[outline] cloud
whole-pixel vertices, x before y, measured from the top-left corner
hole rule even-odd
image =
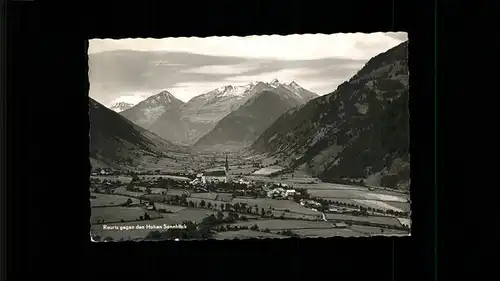
[[[91,40],[89,50],[89,64],[90,96],[106,105],[118,101],[129,101],[133,103],[167,89],[180,100],[187,101],[193,97],[226,85],[241,85],[256,81],[268,82],[275,78],[283,82],[295,81],[305,88],[319,94],[326,94],[335,90],[338,85],[352,77],[370,58],[399,44],[408,38],[407,33],[374,33],[370,34],[357,33],[353,34],[269,36],[228,37],[147,39],[127,39],[117,40],[105,39]]]
[[[183,73],[202,74],[212,75],[214,74],[219,75],[226,75],[239,74],[247,72],[253,70],[258,69],[258,65],[248,64],[237,64],[233,65],[210,65],[193,68],[188,69],[180,71]]]
[[[193,97],[203,94],[223,86],[227,85],[227,82],[223,81],[216,82],[196,81],[191,82],[184,82],[178,83],[167,89],[171,93],[179,99],[185,102],[189,101]]]
[[[285,69],[281,69],[276,71],[266,72],[261,73],[252,75],[231,76],[226,78],[225,81],[232,83],[248,83],[252,81],[267,81],[269,82],[275,78],[276,78],[282,82],[288,81],[290,82],[296,80],[300,77],[304,75],[313,75],[319,71],[311,68],[307,68],[303,68]]]
[[[131,92],[125,93],[121,93],[121,95],[117,98],[111,101],[110,101],[108,105],[110,106],[119,102],[123,102],[133,104],[137,104],[153,94],[149,91],[147,92],[137,92],[129,93]]]
[[[89,53],[95,53],[114,50],[161,51],[178,52],[186,52],[198,54],[217,56],[229,56],[247,58],[267,58],[283,60],[307,60],[327,58],[338,58],[367,59],[372,56],[374,52],[381,52],[399,44],[403,40],[397,39],[403,35],[393,35],[389,36],[384,33],[379,32],[367,34],[361,33],[317,34],[291,35],[283,36],[277,35],[237,37],[209,37],[205,38],[193,37],[166,38],[160,39],[147,38],[139,39],[122,39],[118,40],[108,39],[91,39],[89,46]],[[356,46],[361,42],[377,42],[377,46],[372,49],[366,50]]]

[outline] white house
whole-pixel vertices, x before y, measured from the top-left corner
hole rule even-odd
[[[204,184],[211,183],[227,183],[227,176],[226,171],[222,170],[215,170],[213,171],[208,171],[204,173],[202,177],[202,181]]]

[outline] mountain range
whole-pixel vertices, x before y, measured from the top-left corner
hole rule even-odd
[[[408,102],[409,96],[408,41],[370,59],[354,76],[327,95],[319,96],[303,88],[295,82],[282,83],[276,79],[268,83],[254,82],[241,86],[227,85],[197,96],[185,103],[166,91],[154,95],[134,106],[117,113],[124,105],[113,107],[113,112],[90,98],[91,133],[90,159],[133,165],[135,160],[145,155],[159,155],[166,151],[184,151],[186,146],[202,149],[236,145],[240,149],[247,146],[247,153],[264,154],[279,161],[280,165],[302,170],[325,181],[361,180],[368,184],[405,189],[409,187],[410,175],[409,152],[409,117]]]
[[[91,161],[101,162],[109,166],[135,166],[141,158],[146,155],[151,155],[158,156],[167,151],[182,151],[185,149],[180,147],[162,139],[162,138],[131,122],[117,113],[89,97],[90,136],[90,145],[89,149]]]
[[[253,123],[245,124],[252,128],[256,128],[249,136],[233,137],[229,141],[253,141],[261,131],[283,112],[295,106],[301,105],[318,96],[295,83],[283,84],[275,79],[269,83],[254,82],[241,86],[227,85],[197,96],[184,103],[165,91],[153,96],[122,112],[120,114],[136,124],[157,134],[166,140],[183,145],[193,145],[201,138],[212,131],[220,121],[227,117],[231,119],[242,114],[237,112],[241,106],[244,112],[260,110],[256,107],[248,107],[255,101],[249,102],[267,91],[263,98],[272,92],[279,97],[276,101],[275,109],[270,112],[266,118],[262,118],[264,123],[260,124],[258,120],[245,120]],[[213,133],[198,144],[204,145],[216,142],[226,136],[217,136],[217,133]],[[217,128],[217,132],[225,131],[224,126],[232,122],[226,120]]]
[[[291,109],[282,115],[260,135],[251,148],[254,152],[270,154],[291,166],[303,169],[310,173],[326,180],[349,179],[363,179],[372,184],[393,187],[409,187],[409,116],[408,107],[409,85],[408,60],[408,41],[391,49],[370,59],[350,80],[342,84],[333,92],[310,101],[303,107]]]
[[[132,107],[119,113],[123,116],[134,123],[148,130],[154,122],[162,115],[166,112],[171,111],[176,111],[185,103],[180,100],[167,91],[163,91],[155,95],[151,96]]]
[[[287,84],[281,84],[276,78],[270,83],[266,83],[260,82],[253,84],[248,92],[246,98],[242,104],[219,121],[211,131],[203,136],[195,143],[195,147],[223,145],[226,144],[235,144],[241,148],[252,144],[266,128],[272,124],[278,117],[290,109],[306,104],[308,101],[318,96],[317,95],[304,89],[294,82]]]

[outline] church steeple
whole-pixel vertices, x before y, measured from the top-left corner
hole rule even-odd
[[[227,153],[226,155],[225,164],[225,169],[227,173],[229,171],[228,158]]]

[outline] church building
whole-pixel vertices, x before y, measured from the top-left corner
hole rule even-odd
[[[226,157],[224,169],[219,169],[215,170],[205,171],[202,176],[201,179],[204,184],[211,183],[228,183],[229,181],[229,168],[227,154]]]

